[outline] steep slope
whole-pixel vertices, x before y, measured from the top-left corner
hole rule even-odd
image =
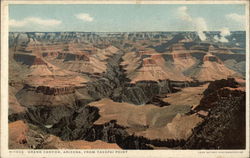
[[[55,136],[45,133],[39,130],[36,126],[32,125],[29,124],[23,121],[16,121],[9,124],[9,148],[12,149],[120,149],[119,145],[104,142],[99,140],[92,142],[82,140],[72,141],[63,141],[59,138]]]
[[[198,61],[194,59],[196,58],[194,58],[188,53],[172,53],[174,62],[173,63],[174,67],[178,70],[182,72],[186,70],[192,66]]]
[[[142,61],[141,65],[132,73],[131,72],[129,78],[131,79],[131,83],[135,83],[139,81],[152,81],[167,80],[182,81],[186,81],[191,80],[187,77],[186,77],[179,71],[170,65],[167,65],[166,61],[164,59],[161,55],[155,54],[157,55],[150,55],[149,57],[145,57],[141,59]],[[137,62],[137,60],[133,61],[136,62]]]
[[[245,54],[238,54],[244,52],[244,48],[237,47],[234,43],[222,44],[210,40],[216,33],[206,32],[208,40],[204,42],[200,41],[196,33],[192,32],[151,32],[111,33],[62,32],[31,33],[11,33],[10,40],[9,121],[9,143],[11,149],[96,149],[189,149],[203,148],[210,149],[217,149],[234,147],[238,149],[244,148],[244,141],[245,135],[244,131],[245,82],[240,75],[236,80],[225,78],[238,76],[237,72],[244,72]]]
[[[197,63],[189,69],[184,72],[184,74],[193,78],[200,81],[211,81],[219,79],[224,79],[228,77],[235,76],[239,76],[236,72],[226,67],[220,59],[213,55],[209,53],[207,53],[204,57],[202,62]]]
[[[194,133],[188,140],[184,147],[190,149],[245,149],[246,145],[245,139],[246,135],[246,94],[244,88],[237,84],[234,79],[230,79],[226,80],[223,80],[212,82],[206,91],[204,91],[205,96],[203,98],[200,105],[195,110],[204,110],[208,112],[208,116],[205,117],[203,122],[198,126],[194,129]]]
[[[89,80],[86,76],[81,76],[76,73],[61,69],[45,61],[41,58],[36,57],[33,63],[30,67],[30,72],[24,81],[24,87],[16,93],[16,97],[21,105],[26,107],[39,106],[70,106],[74,103],[76,99],[88,98],[88,96],[85,96],[78,93],[76,89],[84,86]]]
[[[195,127],[196,124],[202,120],[195,115],[189,116],[182,115],[190,110],[189,109],[188,106],[184,106],[180,105],[176,106],[158,107],[153,105],[137,106],[132,104],[124,103],[117,103],[112,101],[108,99],[103,99],[95,103],[94,101],[88,105],[96,107],[100,109],[100,118],[93,123],[97,125],[103,124],[112,120],[116,120],[116,124],[126,128],[126,130],[129,134],[133,134],[136,136],[142,136],[148,139],[158,139],[162,140],[173,139],[186,139],[191,133],[191,129]],[[184,123],[189,119],[190,123]]]
[[[244,77],[246,74],[246,62],[244,61],[237,62],[237,61],[233,59],[229,59],[229,60],[224,61],[225,66],[226,66],[230,69],[234,70],[234,71],[239,73]]]
[[[76,73],[71,72],[63,69],[61,69],[47,62],[41,58],[36,57],[34,61],[30,67],[30,73],[29,73],[27,78],[26,79],[26,83],[27,81],[29,85],[42,86],[50,86],[54,87],[72,85],[80,85],[87,82],[88,80],[88,78],[81,76],[80,76]]]
[[[103,49],[100,49],[93,47],[90,49],[91,53],[86,52],[81,50],[76,50],[72,48],[68,51],[57,54],[59,55],[55,58],[46,58],[48,61],[55,65],[56,65],[61,68],[64,69],[75,72],[85,73],[92,74],[100,74],[105,72],[106,70],[106,64],[105,60],[111,55],[112,55],[118,51],[119,50],[115,47],[113,46],[109,46]]]

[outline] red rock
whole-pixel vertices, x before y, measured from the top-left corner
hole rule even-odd
[[[26,136],[26,135],[29,130],[28,125],[23,122],[25,121],[20,120],[18,121],[14,121],[16,122],[9,123],[9,140],[10,142],[16,144],[14,143],[19,144],[23,144],[27,143]]]
[[[156,64],[156,63],[153,59],[149,58],[145,58],[144,60],[143,58],[143,65],[149,65]]]
[[[33,65],[47,65],[47,63],[46,63],[40,58],[36,57],[33,63]]]

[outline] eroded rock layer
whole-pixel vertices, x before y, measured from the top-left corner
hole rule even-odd
[[[126,149],[230,149],[234,148],[241,149],[245,148],[245,116],[245,58],[243,42],[238,46],[232,41],[228,44],[219,44],[213,40],[214,32],[208,33],[208,40],[202,42],[194,32],[176,33],[172,32],[108,33],[83,33],[77,32],[67,33],[10,33],[9,114],[9,148],[14,149]],[[236,38],[241,37],[237,31],[231,34]]]

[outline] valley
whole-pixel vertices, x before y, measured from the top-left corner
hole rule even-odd
[[[245,95],[246,65],[245,43],[244,39],[245,33],[236,31],[231,34],[228,43],[217,42],[212,38],[219,32],[206,32],[207,40],[202,42],[195,32],[118,32],[110,33],[76,32],[9,32],[9,149],[16,149],[228,149],[233,147],[237,149],[245,149],[245,142],[241,141],[245,135]],[[227,139],[229,137],[235,137],[235,140]],[[212,130],[213,136],[208,133]]]

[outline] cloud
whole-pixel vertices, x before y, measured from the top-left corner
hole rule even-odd
[[[217,34],[216,36],[215,34],[214,39],[217,41],[221,40],[220,39]]]
[[[205,36],[204,31],[207,31],[208,30],[207,27],[206,21],[202,18],[198,17],[200,18],[196,18],[192,21],[194,21],[195,28],[199,36],[199,37],[202,41],[206,40],[206,34]]]
[[[61,24],[61,21],[60,20],[52,19],[44,19],[37,17],[28,17],[22,20],[18,20],[12,19],[9,20],[9,26],[14,27],[22,27],[32,24],[43,26],[51,27],[56,26]]]
[[[178,11],[179,18],[184,21],[190,23],[195,30],[198,34],[199,38],[203,41],[206,40],[206,36],[203,32],[208,30],[206,22],[204,18],[200,17],[195,17],[195,18],[191,16],[188,12],[188,8],[186,6],[182,6],[177,9]]]
[[[10,19],[9,22],[9,26],[14,27],[22,27],[26,25],[27,25],[27,21],[25,20],[18,21],[13,19]]]
[[[227,14],[226,17],[228,20],[232,20],[236,22],[243,23],[245,22],[245,15],[241,15],[236,13],[230,13],[232,14]]]
[[[229,28],[224,27],[224,28],[221,29],[220,31],[221,31],[220,35],[224,37],[227,36],[229,36],[231,33],[229,29]]]
[[[226,40],[226,38],[222,36],[219,40],[221,42],[225,43],[229,42],[227,38]]]
[[[231,34],[230,30],[228,30],[230,29],[225,27],[221,29],[220,30],[220,36],[219,38],[216,34],[214,37],[215,40],[220,42],[227,43],[228,42],[228,38],[227,40],[226,36],[230,36]]]
[[[181,6],[183,7],[179,7],[178,10],[179,15],[182,20],[187,21],[192,21],[192,20],[191,16],[187,13],[188,8],[185,6]]]
[[[75,16],[76,18],[84,21],[91,22],[95,19],[92,17],[87,13],[79,13],[81,14],[76,14]]]

